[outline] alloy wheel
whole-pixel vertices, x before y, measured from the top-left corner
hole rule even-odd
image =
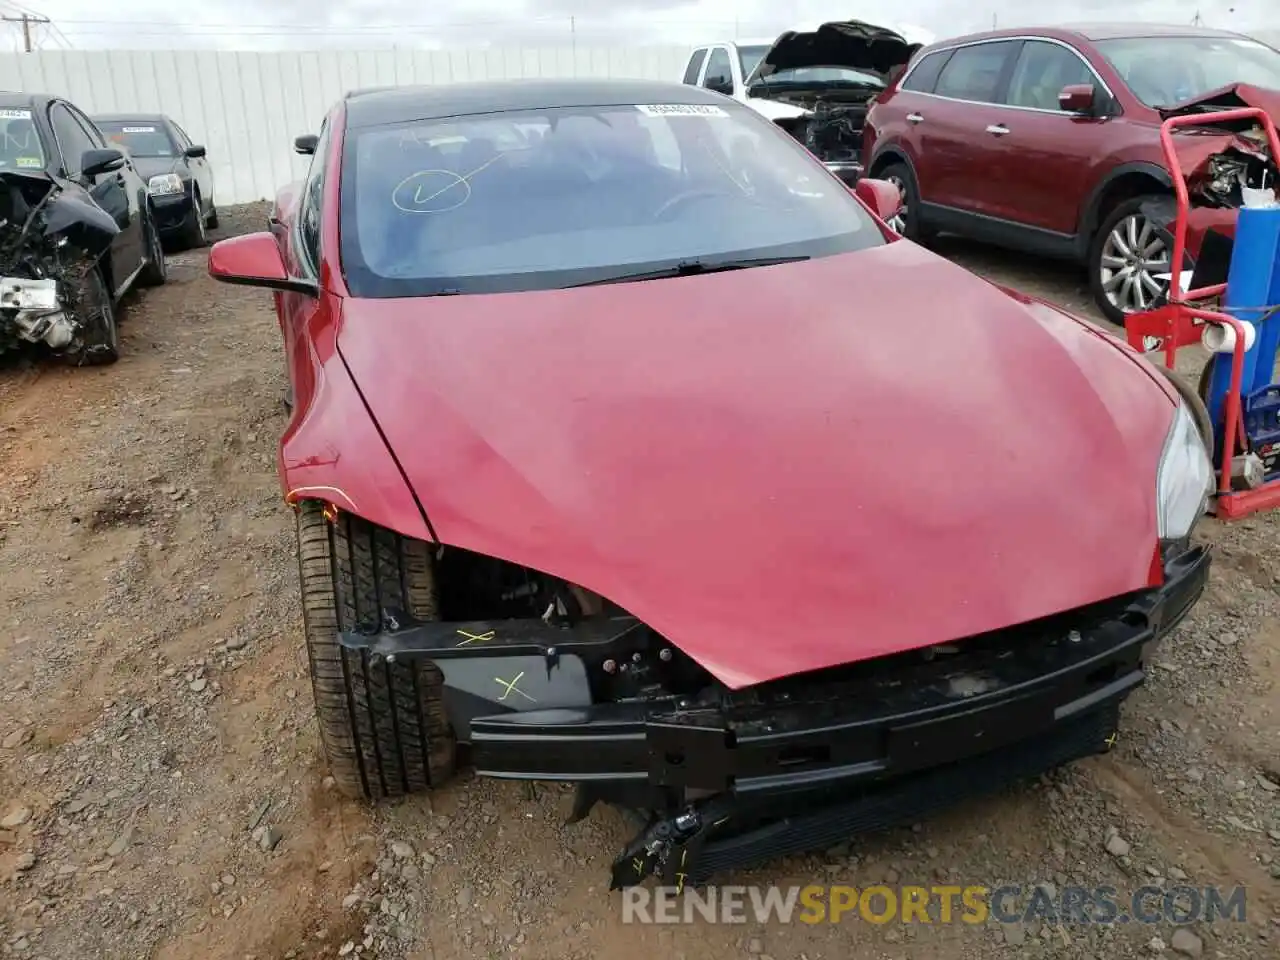
[[[1099,266],[1101,287],[1109,302],[1118,310],[1126,314],[1147,310],[1168,290],[1170,278],[1170,251],[1160,232],[1143,214],[1135,212],[1117,222],[1103,243]]]

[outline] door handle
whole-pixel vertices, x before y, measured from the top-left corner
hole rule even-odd
[[[922,115],[917,113],[911,113],[906,116],[906,120],[913,125],[921,123],[924,119]]]
[[[1010,133],[1009,128],[1001,124],[993,124],[986,127],[986,132],[996,136],[1002,136]]]

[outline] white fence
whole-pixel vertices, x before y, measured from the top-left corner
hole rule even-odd
[[[500,48],[448,51],[327,51],[323,53],[156,52],[43,52],[0,56],[0,89],[47,93],[66,97],[89,113],[162,111],[176,120],[196,142],[206,145],[215,176],[217,202],[227,204],[271,198],[278,186],[304,174],[307,162],[291,150],[294,136],[314,131],[327,108],[351,88],[397,84],[440,84],[470,80],[579,76],[678,79],[691,48],[682,46],[578,48]]]

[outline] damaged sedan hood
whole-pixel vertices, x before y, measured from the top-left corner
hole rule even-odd
[[[793,264],[689,277],[556,291],[344,302],[337,346],[441,542],[540,570],[598,592],[642,619],[729,686],[736,687],[970,636],[1148,586],[1156,543],[1156,466],[1173,411],[1169,396],[1130,357],[1082,324],[1046,307],[1024,302],[910,242]]]
[[[1159,108],[1158,112],[1165,119],[1176,116],[1249,107],[1264,109],[1275,121],[1280,122],[1280,92],[1243,83],[1227,85],[1170,107]],[[1247,119],[1235,122],[1235,126],[1249,127],[1255,125],[1256,121]]]
[[[117,222],[99,206],[88,193],[77,185],[56,180],[48,172],[25,171],[0,171],[0,249],[12,256],[19,252],[19,247],[41,238],[64,238],[78,251],[95,259],[105,253],[119,229]],[[9,268],[0,263],[0,271]]]
[[[856,20],[825,23],[812,30],[786,32],[780,35],[746,80],[748,86],[781,71],[814,67],[840,67],[873,73],[885,79],[894,69],[904,66],[923,44],[909,41],[901,34],[890,29]]]

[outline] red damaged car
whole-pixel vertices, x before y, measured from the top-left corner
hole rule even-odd
[[[777,126],[729,98],[682,84],[590,80],[495,83],[353,92],[326,115],[305,182],[278,198],[269,231],[218,242],[209,255],[214,278],[274,290],[295,400],[278,456],[285,499],[296,508],[304,629],[324,747],[336,782],[351,795],[386,798],[439,786],[464,762],[488,777],[577,783],[576,820],[600,800],[644,813],[645,825],[616,859],[612,883],[699,882],[723,869],[833,843],[1104,749],[1124,697],[1142,682],[1151,649],[1201,596],[1211,558],[1189,540],[1212,486],[1198,400],[1114,338],[1050,305],[1006,291],[892,233],[883,220],[897,212],[897,190],[866,180],[853,193]]]
[[[1096,306],[1118,325],[1131,313],[1150,309],[1167,299],[1177,204],[1160,140],[1160,124],[1168,117],[1248,106],[1265,109],[1280,122],[1280,51],[1238,34],[1191,26],[1107,24],[992,31],[949,40],[921,50],[898,80],[879,96],[867,115],[862,144],[864,170],[900,185],[906,198],[905,231],[915,240],[943,230],[1086,265]],[[1190,289],[1225,282],[1242,188],[1275,188],[1279,170],[1256,121],[1179,128],[1174,140],[1192,200],[1183,277]]]

